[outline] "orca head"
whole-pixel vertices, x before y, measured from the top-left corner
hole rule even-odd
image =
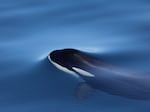
[[[82,52],[78,50],[72,49],[64,49],[62,50],[57,50],[53,51],[48,55],[48,59],[49,59],[51,63],[59,69],[63,71],[71,74],[77,77],[79,77],[78,73],[79,74],[81,74],[83,76],[94,77],[94,75],[88,72],[81,67],[85,66],[85,64],[83,62],[83,56],[85,56],[85,53]]]
[[[51,52],[48,56],[49,61],[55,66],[59,69],[65,72],[75,75],[77,75],[72,68],[77,62],[76,57],[75,59],[74,54],[78,53],[80,51],[73,49],[64,49],[60,50],[56,50]]]

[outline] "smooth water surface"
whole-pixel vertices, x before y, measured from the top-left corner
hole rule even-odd
[[[47,60],[47,56],[52,50],[66,48],[73,48],[97,54],[105,60],[124,68],[141,73],[150,73],[150,20],[150,1],[146,0],[125,0],[127,1],[119,0],[76,0],[74,1],[66,0],[0,0],[0,52],[1,56],[0,61],[0,112],[150,112],[150,101],[133,100],[110,95],[101,91],[96,92],[93,96],[85,100],[79,100],[74,97],[74,90],[78,83],[77,79],[65,73],[58,70]]]

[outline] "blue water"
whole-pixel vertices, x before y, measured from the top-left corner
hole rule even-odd
[[[74,97],[74,90],[78,83],[77,79],[65,73],[58,70],[47,61],[47,56],[52,50],[64,48],[73,48],[93,53],[101,57],[105,60],[118,66],[131,70],[143,73],[150,73],[150,29],[150,1],[146,0],[100,0],[75,0],[73,1],[67,0],[0,0],[0,52],[1,56],[0,61],[0,112],[150,112],[150,101],[144,101],[128,99],[117,96],[109,95],[101,91],[96,92],[93,96],[85,100],[80,100]]]

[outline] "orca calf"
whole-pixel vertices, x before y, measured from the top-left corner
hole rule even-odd
[[[59,69],[65,72],[72,74],[77,77],[83,79],[84,82],[82,82],[78,85],[77,90],[77,95],[79,98],[83,98],[88,96],[93,90],[100,90],[110,94],[134,99],[146,100],[150,99],[150,75],[144,75],[146,74],[141,75],[128,72],[112,65],[107,63],[100,59],[91,55],[91,54],[74,49],[63,49],[61,50],[56,50],[51,52],[48,56],[48,58],[52,64],[56,66]]]

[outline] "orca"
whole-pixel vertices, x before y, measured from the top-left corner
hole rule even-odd
[[[80,82],[77,88],[77,96],[80,98],[85,98],[89,96],[94,90],[99,90],[107,93],[110,94],[132,99],[146,100],[150,99],[150,75],[144,74],[140,75],[135,73],[131,73],[127,71],[113,65],[109,63],[107,63],[101,59],[92,55],[92,54],[75,49],[68,48],[68,49],[55,50],[51,52],[48,56],[49,61],[55,66],[59,69],[72,75],[83,80],[84,81]]]

